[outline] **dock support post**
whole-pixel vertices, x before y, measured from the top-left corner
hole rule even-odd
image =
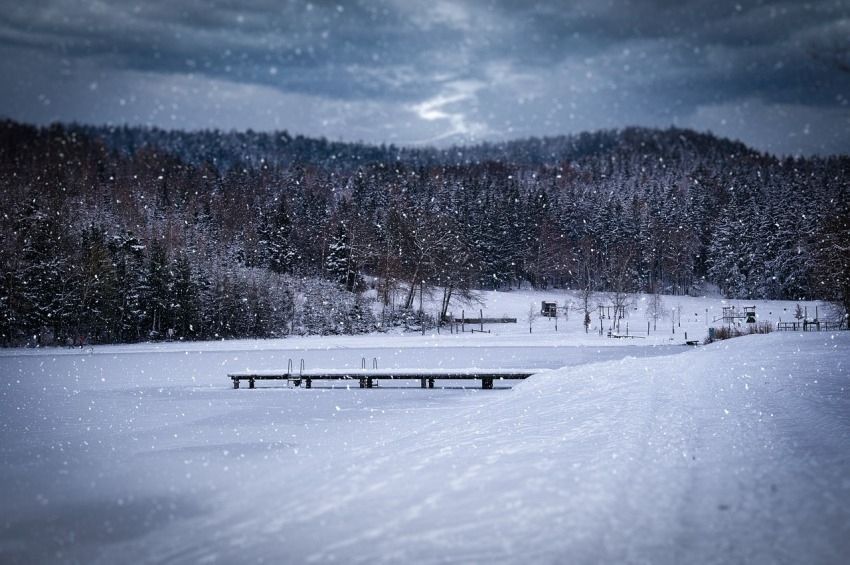
[[[240,383],[239,379],[233,379],[233,388],[235,389],[239,389],[240,387]]]
[[[366,388],[366,379],[361,377],[359,380],[359,387],[362,388]]]
[[[308,378],[306,378],[305,381],[305,387],[309,389],[312,388],[312,379]]]
[[[254,389],[255,387],[255,382],[253,378],[252,378],[250,379],[249,380],[249,389]]]
[[[373,379],[371,378],[367,378],[366,384],[367,388],[373,388]]]
[[[435,379],[431,378],[432,379],[428,379],[428,388],[434,389],[434,385]]]
[[[486,390],[493,389],[493,378],[482,378],[482,389]]]
[[[425,389],[426,387],[426,380],[425,378],[421,378],[420,381],[421,388]]]

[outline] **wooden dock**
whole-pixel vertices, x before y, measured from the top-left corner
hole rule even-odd
[[[255,382],[261,380],[283,380],[299,386],[303,383],[306,388],[311,388],[313,380],[331,380],[336,381],[357,380],[360,388],[373,388],[376,380],[420,380],[420,388],[434,388],[436,380],[481,380],[482,389],[493,389],[494,382],[498,380],[523,380],[534,374],[546,371],[539,369],[528,370],[508,369],[463,369],[441,370],[397,369],[352,369],[350,370],[269,371],[252,371],[228,374],[234,389],[240,388],[240,381],[248,381],[249,388],[255,388]]]

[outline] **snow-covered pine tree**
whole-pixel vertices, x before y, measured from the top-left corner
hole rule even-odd
[[[274,272],[280,274],[292,272],[297,255],[290,239],[292,229],[291,214],[285,198],[281,195],[275,208],[264,215],[259,231],[258,249],[262,264],[266,266]]]
[[[708,275],[710,280],[717,282],[724,294],[731,297],[750,297],[747,279],[747,270],[750,260],[746,244],[750,241],[745,232],[746,227],[741,216],[742,212],[734,198],[722,211],[712,230],[713,238],[708,250]]]
[[[81,237],[80,259],[74,264],[73,277],[75,290],[73,294],[74,314],[74,334],[95,342],[112,341],[118,338],[118,329],[114,323],[114,318],[120,304],[115,266],[112,255],[107,246],[104,231],[92,224],[83,233]]]
[[[144,337],[144,332],[143,328],[146,316],[145,298],[148,294],[147,283],[147,272],[145,268],[145,247],[130,231],[124,235],[113,237],[111,244],[113,260],[115,265],[116,290],[119,298],[117,310],[114,314],[117,339],[122,342],[131,342],[138,341]]]
[[[149,338],[163,338],[171,326],[170,310],[172,287],[172,278],[165,249],[161,243],[154,241],[150,247],[146,280],[144,302],[146,306],[146,324]]]
[[[18,261],[13,262],[16,268],[7,273],[7,299],[9,306],[7,317],[17,321],[17,328],[9,331],[10,338],[15,341],[23,339],[39,342],[42,331],[48,328],[57,340],[71,335],[70,326],[73,320],[73,290],[68,231],[58,220],[58,215],[48,205],[45,209],[34,202],[26,205],[17,228],[19,243]]]
[[[347,230],[345,225],[341,224],[337,226],[335,235],[330,239],[325,265],[325,269],[329,278],[349,291],[353,291],[356,285],[356,274],[353,269],[351,263],[351,247],[348,236]]]
[[[184,255],[180,254],[172,260],[171,265],[172,280],[169,307],[171,314],[171,329],[175,330],[173,337],[181,339],[191,339],[196,337],[201,327],[200,305],[198,287],[188,258]]]

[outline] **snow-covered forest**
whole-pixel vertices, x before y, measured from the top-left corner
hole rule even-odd
[[[280,133],[171,132],[153,129],[68,126],[34,127],[6,120],[0,126],[0,215],[2,286],[0,293],[0,332],[3,344],[132,342],[153,339],[201,339],[368,332],[378,325],[365,289],[396,313],[415,312],[417,288],[441,294],[444,315],[456,297],[478,289],[507,289],[528,283],[537,288],[567,288],[617,292],[694,293],[712,283],[730,298],[823,299],[850,306],[850,157],[777,158],[724,139],[680,129],[632,129],[437,150],[332,142]]]

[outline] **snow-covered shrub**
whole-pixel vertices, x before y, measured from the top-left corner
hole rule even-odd
[[[202,299],[204,306],[204,325],[214,338],[245,337],[281,337],[289,334],[294,314],[294,298],[290,281],[265,269],[255,268],[244,268],[218,274],[207,288]]]
[[[321,279],[305,278],[298,282],[298,297],[295,318],[295,332],[304,335],[316,334],[323,335],[358,334],[373,331],[376,326],[376,321],[371,309],[370,301],[357,294],[342,289],[336,284]]]
[[[754,324],[748,324],[747,333],[750,334],[767,334],[773,332],[774,326],[772,322],[768,321],[762,321]]]
[[[773,323],[769,321],[763,321],[753,324],[747,324],[746,328],[724,326],[713,329],[713,338],[711,335],[704,341],[707,344],[718,341],[739,337],[746,335],[759,334],[765,334],[773,332],[774,328]]]
[[[825,321],[837,324],[846,327],[849,319],[850,319],[850,314],[840,302],[827,302],[820,305],[821,311],[820,318]]]
[[[424,327],[426,329],[432,329],[436,327],[436,316],[419,310],[399,308],[391,311],[386,311],[383,315],[383,324],[384,328],[397,327],[402,327],[409,330],[419,331]]]

